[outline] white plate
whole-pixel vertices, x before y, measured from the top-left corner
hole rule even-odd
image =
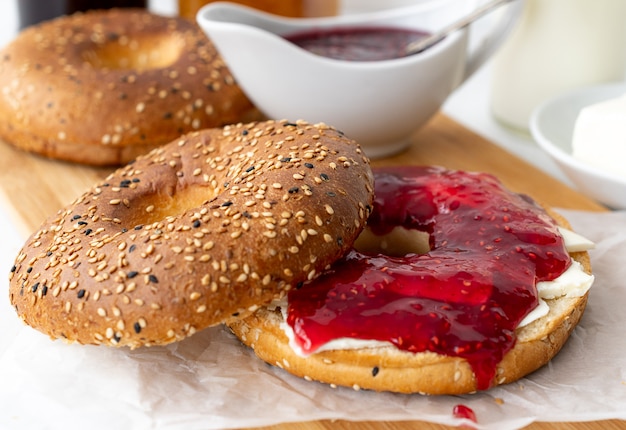
[[[564,173],[582,193],[613,209],[626,209],[626,180],[616,175],[605,172],[595,167],[588,165],[572,156],[572,141],[574,126],[578,115],[581,109],[589,105],[620,96],[626,93],[626,83],[621,83],[606,84],[580,88],[555,97],[545,102],[535,109],[530,119],[530,128],[532,135],[540,147],[552,157]]]

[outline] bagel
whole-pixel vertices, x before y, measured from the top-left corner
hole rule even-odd
[[[258,112],[237,85],[216,49],[196,24],[183,18],[160,16],[141,9],[128,8],[92,11],[65,16],[27,28],[0,52],[0,137],[16,147],[48,157],[74,162],[100,166],[124,164],[155,147],[166,143],[187,132],[257,119]]]
[[[234,125],[190,133],[122,167],[43,223],[20,250],[10,274],[10,300],[21,320],[53,338],[86,344],[135,347],[166,344],[184,338],[203,328],[245,316],[316,275],[348,250],[364,226],[372,204],[373,180],[369,162],[355,142],[329,126],[302,122],[271,121]]]
[[[368,227],[357,241],[358,251],[352,251],[318,278],[289,293],[285,300],[260,309],[250,316],[227,323],[232,332],[260,358],[297,376],[330,384],[370,390],[430,394],[466,394],[517,380],[544,365],[557,354],[582,316],[587,303],[588,289],[593,281],[588,253],[575,248],[566,252],[556,226],[571,228],[566,220],[550,209],[544,209],[526,197],[509,192],[494,178],[488,175],[431,168],[395,168],[375,170],[375,201]],[[537,282],[565,279],[571,273],[577,274],[576,286],[571,293],[546,293],[543,301],[538,297]],[[410,243],[396,247],[394,236],[406,239],[414,229],[428,234],[410,239],[425,242],[417,245]],[[377,236],[378,243],[373,245],[366,239]],[[410,230],[398,234],[398,225]]]

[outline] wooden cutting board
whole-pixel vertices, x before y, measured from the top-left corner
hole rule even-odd
[[[396,156],[373,162],[376,165],[425,164],[438,164],[449,168],[489,172],[496,175],[511,189],[528,194],[538,200],[554,207],[595,211],[604,211],[604,207],[566,186],[562,183],[484,139],[443,115],[438,115],[414,137],[412,146],[405,152]],[[71,202],[98,180],[105,177],[112,169],[86,167],[45,159],[16,150],[6,144],[0,144],[0,203],[10,210],[18,226],[25,235],[33,231],[49,215]],[[280,429],[320,430],[325,429],[364,429],[381,430],[398,429],[405,430],[417,428],[442,429],[448,427],[427,423],[403,422],[374,422],[362,423],[318,421],[318,422],[292,423],[271,428]],[[591,430],[624,428],[624,421],[604,421],[588,423],[532,424],[531,429],[574,429]]]

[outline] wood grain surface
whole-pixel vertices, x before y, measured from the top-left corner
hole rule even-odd
[[[605,211],[604,207],[566,186],[562,183],[479,136],[443,115],[438,115],[413,138],[412,146],[406,151],[393,157],[375,161],[375,165],[424,164],[442,165],[449,168],[490,172],[496,175],[511,189],[525,193],[546,204],[559,208]],[[17,225],[25,235],[36,229],[46,217],[72,201],[99,179],[103,178],[113,169],[86,167],[45,159],[16,150],[6,144],[0,144],[0,203],[10,211]],[[329,429],[348,430],[374,430],[445,429],[449,427],[423,422],[369,422],[317,421],[285,424],[266,428],[276,430],[325,430]],[[534,423],[527,428],[535,430],[542,429],[577,430],[626,429],[626,422],[617,420],[605,421],[568,423]]]

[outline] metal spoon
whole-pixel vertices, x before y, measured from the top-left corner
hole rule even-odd
[[[486,3],[478,8],[470,14],[451,24],[441,30],[426,37],[408,44],[405,50],[406,55],[411,55],[421,52],[442,40],[451,33],[467,26],[491,10],[499,6],[515,0],[493,0],[490,2]]]

